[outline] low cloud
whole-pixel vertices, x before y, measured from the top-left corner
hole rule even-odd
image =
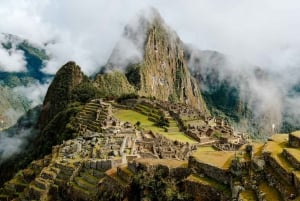
[[[37,133],[37,132],[34,128],[34,126],[39,116],[41,110],[41,106],[38,106],[26,113],[26,115],[22,116],[18,121],[16,125],[4,131],[0,132],[0,164],[4,161],[12,156],[21,152],[30,144]]]
[[[11,41],[11,48],[7,49],[0,45],[0,71],[13,72],[19,72],[26,71],[26,63],[23,51],[19,50],[16,49],[16,43],[13,42],[15,41]],[[4,36],[5,35],[0,34],[0,43],[6,43],[7,41]]]
[[[31,108],[32,108],[38,105],[42,104],[44,98],[46,93],[49,86],[49,82],[45,84],[41,84],[38,82],[30,84],[27,86],[20,86],[13,88],[13,91],[21,96],[26,97],[26,98],[31,104]]]
[[[13,137],[10,133],[4,132],[0,132],[0,164],[7,159],[12,156],[20,152],[25,144],[25,142],[28,143],[27,140],[30,135],[31,135],[31,129],[25,130],[26,129],[19,131],[17,135],[13,135]]]
[[[47,43],[45,48],[51,59],[45,64],[44,72],[54,73],[65,63],[69,60],[74,60],[80,65],[85,73],[90,75],[99,71],[101,67],[106,64],[109,59],[117,66],[123,67],[134,60],[138,60],[143,53],[137,45],[122,37],[125,25],[129,22],[136,19],[136,15],[142,10],[154,6],[161,14],[166,23],[177,32],[182,41],[194,45],[197,49],[208,50],[213,50],[226,54],[226,59],[230,58],[220,71],[218,79],[222,80],[229,79],[234,86],[238,86],[244,98],[248,100],[256,115],[263,117],[271,112],[272,121],[281,121],[282,116],[300,117],[299,105],[300,97],[292,90],[300,81],[300,25],[300,3],[294,0],[278,1],[265,0],[239,1],[232,0],[224,1],[198,0],[185,1],[177,0],[172,1],[150,0],[141,1],[137,0],[118,0],[105,2],[92,0],[87,0],[83,2],[78,0],[52,1],[24,0],[2,0],[0,10],[0,32],[15,34],[41,45]],[[269,78],[263,81],[256,78],[253,71],[257,66],[269,75]],[[110,57],[115,46],[121,54]],[[208,73],[212,69],[207,69],[201,73]],[[20,64],[17,69],[22,69]]]

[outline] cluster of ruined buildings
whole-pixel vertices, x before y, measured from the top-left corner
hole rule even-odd
[[[217,149],[225,151],[236,150],[248,141],[249,135],[246,133],[235,131],[233,127],[226,121],[224,119],[208,116],[204,114],[198,110],[190,107],[186,105],[178,103],[170,104],[169,102],[165,102],[156,100],[141,99],[139,103],[158,110],[167,118],[172,118],[176,120],[179,126],[183,132],[191,138],[197,141],[199,146],[204,145],[214,145]],[[128,104],[130,108],[134,108],[134,106],[138,102],[134,101]],[[204,122],[200,125],[199,122]]]
[[[190,125],[185,129],[186,134],[199,142],[193,144],[170,140],[163,136],[154,132],[140,129],[128,122],[121,121],[113,116],[113,112],[114,108],[111,103],[105,102],[101,100],[94,100],[86,104],[83,110],[78,113],[76,117],[77,137],[73,139],[66,141],[59,145],[53,147],[51,155],[46,157],[39,162],[34,162],[29,166],[34,166],[34,170],[39,170],[38,174],[26,171],[22,171],[22,181],[27,177],[35,179],[28,184],[20,185],[13,182],[8,182],[2,190],[8,196],[0,199],[3,200],[10,198],[9,196],[21,196],[23,200],[29,199],[44,200],[56,200],[48,196],[52,194],[57,194],[58,189],[65,185],[68,190],[68,195],[76,195],[76,197],[92,199],[96,196],[99,182],[104,176],[105,171],[116,171],[108,174],[124,177],[123,180],[128,180],[128,172],[119,168],[124,166],[133,168],[137,160],[143,158],[151,160],[155,160],[162,159],[186,162],[197,148],[205,144],[222,144],[220,138],[217,143],[216,140],[209,140],[205,141],[204,138],[210,138],[213,132],[218,131],[224,136],[224,140],[223,144],[232,144],[230,138],[238,138],[241,145],[242,135],[235,136],[232,128],[223,121],[217,120],[213,118],[206,118],[206,127],[199,127]],[[145,99],[142,104],[155,107],[165,114],[165,118],[173,118],[177,120],[184,116],[188,116],[191,119],[195,120],[203,118],[199,112],[181,104],[173,105],[157,101],[148,101]],[[210,127],[208,121],[215,123]],[[190,172],[185,168],[183,172]],[[225,137],[229,135],[227,142]],[[231,146],[227,149],[235,148]],[[174,171],[179,170],[176,167]]]

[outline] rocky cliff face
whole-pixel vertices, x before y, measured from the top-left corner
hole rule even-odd
[[[151,25],[149,29],[145,47],[144,60],[140,65],[140,78],[141,82],[140,86],[139,95],[156,97],[161,100],[184,103],[204,111],[206,110],[204,102],[199,91],[198,85],[194,79],[189,73],[186,62],[181,41],[175,33],[171,33],[164,25],[160,17],[156,17]]]
[[[72,90],[81,83],[84,79],[88,79],[83,73],[78,65],[74,62],[68,62],[58,71],[54,79],[49,87],[46,95],[44,100],[43,107],[40,118],[38,124],[39,129],[43,129],[56,114],[61,111],[65,109],[66,105],[70,102],[72,94]]]
[[[123,47],[122,45],[118,44],[108,62],[108,67],[115,69],[121,67],[120,61],[123,61],[123,68],[127,67],[126,72],[127,78],[132,85],[134,85],[137,92],[140,96],[150,97],[154,97],[161,100],[188,104],[204,112],[207,112],[207,110],[196,81],[190,74],[185,57],[183,49],[183,44],[175,32],[168,27],[167,27],[157,11],[153,10],[149,19],[142,18],[138,21],[138,25],[134,27],[127,26],[122,40],[126,41],[126,43],[133,44],[134,49],[132,57],[125,55],[127,59],[121,59],[122,55],[118,54]]]
[[[117,97],[123,94],[127,94],[134,93],[134,91],[135,91],[133,86],[131,86],[126,77],[124,74],[118,71],[102,74],[98,74],[95,78],[94,83],[93,81],[94,85],[98,88],[101,95],[109,97]]]

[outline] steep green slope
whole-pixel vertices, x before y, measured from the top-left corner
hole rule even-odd
[[[95,87],[96,86],[100,92],[102,96],[107,97],[118,97],[124,94],[130,94],[135,92],[134,87],[130,85],[125,75],[122,73],[118,71],[114,71],[108,73],[102,74],[98,74],[95,78],[94,82],[93,82]]]
[[[32,143],[38,134],[38,131],[34,127],[38,119],[41,110],[41,105],[29,110],[18,120],[16,124],[8,129],[1,132],[0,133],[0,184],[1,184],[12,176],[15,172],[21,168],[23,168],[30,162],[34,159],[32,150],[33,148]]]
[[[74,62],[68,62],[60,69],[58,71],[52,82],[49,87],[44,99],[42,112],[39,119],[38,126],[39,129],[43,130],[52,119],[60,112],[65,109],[67,105],[71,102],[72,98],[72,90],[77,86],[83,82],[89,82],[88,77],[84,75],[79,66]]]

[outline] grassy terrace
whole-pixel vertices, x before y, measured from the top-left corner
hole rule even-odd
[[[300,150],[299,149],[289,148],[285,148],[286,151],[290,154],[299,162],[300,162]]]
[[[193,182],[197,182],[202,184],[203,185],[210,186],[217,189],[218,190],[223,192],[228,195],[230,194],[230,190],[227,186],[223,185],[216,181],[212,179],[205,177],[200,177],[196,175],[192,174],[185,180],[187,180]]]
[[[272,136],[271,139],[272,140],[280,144],[281,144],[285,145],[288,141],[288,134],[276,134]]]
[[[217,167],[223,169],[229,169],[231,162],[235,154],[235,152],[233,151],[227,151],[229,152],[221,151],[214,151],[216,150],[206,151],[213,148],[209,148],[205,147],[204,151],[203,148],[199,148],[193,155],[198,161],[208,164],[212,166]],[[205,150],[206,149],[208,150]]]
[[[259,185],[259,190],[265,193],[265,200],[268,201],[281,201],[282,199],[279,193],[276,189],[271,187],[265,182],[264,182]]]
[[[294,131],[296,132],[292,132],[291,134],[299,138],[300,138],[300,131]]]
[[[288,136],[287,134],[277,134],[271,137],[273,138],[270,138],[274,141],[268,141],[264,147],[263,150],[263,152],[267,152],[271,153],[271,157],[273,157],[279,165],[289,172],[293,171],[293,168],[289,162],[284,158],[282,154],[283,148],[285,148],[287,146]]]
[[[250,201],[256,201],[257,199],[255,194],[254,191],[250,190],[245,190],[247,191],[242,191],[239,196],[239,197],[241,200]]]
[[[171,140],[175,140],[183,142],[195,143],[197,142],[186,135],[182,132],[180,132],[178,128],[176,130],[176,126],[174,129],[174,122],[171,121],[170,124],[171,126],[167,129],[171,130],[169,132],[165,132],[163,128],[158,127],[154,125],[154,122],[150,121],[147,116],[138,112],[131,110],[118,110],[114,113],[115,117],[123,121],[127,121],[133,124],[135,124],[138,120],[142,124],[139,126],[145,130],[150,130],[156,133],[158,133],[162,135]]]
[[[294,171],[293,173],[298,181],[299,179],[300,181],[300,171]]]
[[[262,153],[263,147],[264,149],[264,144],[260,142],[253,142],[249,145],[252,145],[253,149],[253,155],[256,156],[260,156]],[[243,144],[245,145],[241,146],[239,150],[242,151],[244,151],[246,148],[247,144]],[[245,159],[247,159],[246,157]]]
[[[117,175],[117,168],[113,168],[105,172],[107,177],[109,177],[115,181],[118,183],[116,184],[119,184],[124,187],[128,185],[129,184]]]
[[[137,159],[136,161],[142,164],[151,165],[161,165],[170,167],[174,168],[179,167],[187,167],[187,162],[183,161],[168,159],[148,159],[140,158],[142,159]]]

